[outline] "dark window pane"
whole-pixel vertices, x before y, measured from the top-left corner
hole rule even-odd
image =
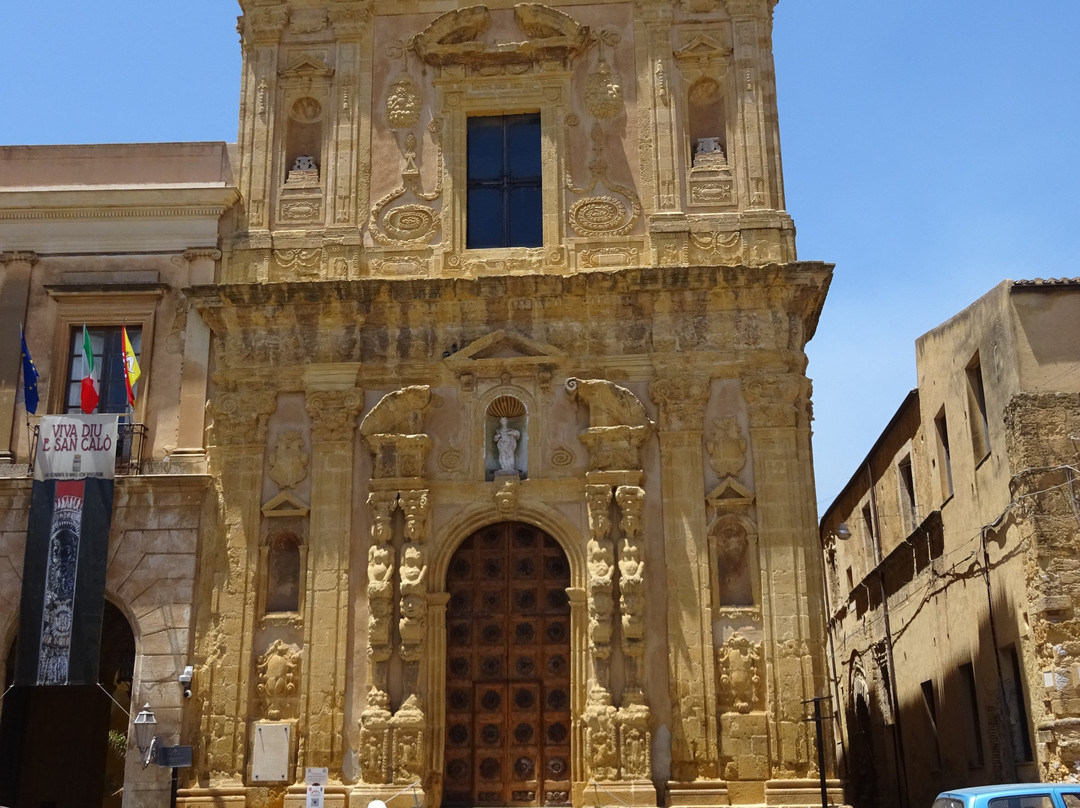
[[[498,117],[468,118],[468,145],[467,152],[469,180],[498,180],[503,174],[503,117]]]
[[[510,194],[510,220],[509,245],[532,247],[542,246],[542,196],[540,187],[533,186],[511,189]]]
[[[94,413],[125,413],[128,408],[122,354],[122,333],[120,327],[88,327],[94,364],[94,376],[98,383],[99,403]],[[81,383],[84,372],[82,326],[72,327],[69,358],[67,412],[81,412]],[[132,326],[127,329],[137,361],[141,354],[141,326]],[[139,395],[139,383],[135,387],[135,395]]]
[[[507,148],[508,175],[517,179],[539,179],[541,175],[540,118],[538,114],[508,117]]]
[[[499,189],[489,189],[482,188],[470,190],[468,195],[466,247],[471,248],[488,248],[505,246],[503,239],[503,192]]]

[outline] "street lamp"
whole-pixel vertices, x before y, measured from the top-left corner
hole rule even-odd
[[[137,715],[134,721],[136,744],[144,760],[143,766],[144,770],[155,757],[159,739],[155,732],[158,720],[147,702]]]

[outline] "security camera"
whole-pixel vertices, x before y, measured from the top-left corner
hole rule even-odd
[[[192,694],[191,683],[193,675],[193,666],[189,665],[178,675],[178,680],[183,689],[183,694],[185,698],[191,698]]]

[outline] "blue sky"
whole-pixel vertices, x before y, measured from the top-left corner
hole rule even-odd
[[[966,306],[1004,278],[1080,276],[1075,253],[1080,214],[1080,44],[1079,0],[781,0],[775,11],[775,46],[787,205],[797,224],[799,257],[836,263],[835,275],[816,336],[809,347],[815,411],[815,453],[819,509],[830,504],[915,381],[914,339]],[[240,56],[234,25],[239,6],[229,0],[115,0],[105,3],[44,1],[7,3],[0,55],[0,144],[222,140],[236,139]]]

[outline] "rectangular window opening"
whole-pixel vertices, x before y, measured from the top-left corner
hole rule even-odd
[[[937,448],[942,498],[947,499],[953,495],[953,482],[948,427],[945,411],[943,407],[934,419],[937,442]]]
[[[467,123],[467,168],[466,249],[511,247],[540,247],[543,243],[542,220],[542,176],[540,112],[514,115],[469,117]]]
[[[915,494],[911,456],[907,455],[898,463],[899,495],[899,501],[904,530],[908,534],[913,532],[919,521],[916,507]]]
[[[958,670],[960,687],[962,692],[961,706],[967,713],[968,758],[970,767],[977,768],[984,766],[984,752],[979,707],[973,663],[966,663],[959,666]]]
[[[941,753],[937,727],[937,706],[932,679],[921,683],[921,688],[930,730],[930,735],[933,739],[933,744],[930,750],[932,766],[936,771],[941,769]]]
[[[128,405],[123,361],[122,332],[121,326],[87,326],[94,366],[93,375],[97,383],[99,402],[95,413],[128,413]],[[81,388],[85,370],[84,357],[83,326],[72,327],[70,334],[65,412],[81,412]],[[141,357],[142,326],[129,326],[127,332],[137,361]],[[134,387],[135,396],[139,395],[139,382]]]
[[[989,427],[983,376],[978,352],[966,370],[969,418],[971,423],[972,450],[976,462],[982,460],[990,451]]]

